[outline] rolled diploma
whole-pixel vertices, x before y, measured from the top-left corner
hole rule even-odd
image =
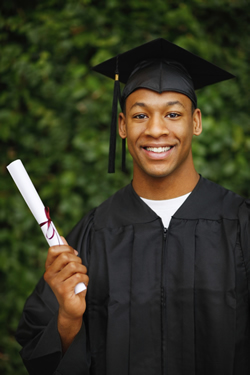
[[[40,227],[41,229],[49,245],[49,246],[62,245],[63,242],[56,229],[52,221],[48,230],[48,219],[46,215],[45,207],[40,198],[25,168],[20,160],[16,160],[7,166],[7,168],[19,190],[27,204],[32,213],[39,225],[46,223]],[[75,288],[75,295],[86,289],[85,283],[78,283]]]

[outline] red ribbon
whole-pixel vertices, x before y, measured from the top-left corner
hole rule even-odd
[[[55,234],[55,230],[53,226],[52,227],[53,230],[52,235],[51,237],[48,237],[49,230],[51,226],[52,221],[50,217],[50,212],[49,207],[45,207],[45,213],[48,220],[40,224],[39,223],[40,227],[41,227],[47,224],[47,231],[46,236],[48,239],[52,239],[53,238]]]

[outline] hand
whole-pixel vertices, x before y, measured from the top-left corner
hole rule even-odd
[[[82,322],[82,317],[86,309],[86,300],[85,300],[87,289],[78,294],[75,294],[74,288],[79,282],[83,282],[87,287],[88,283],[87,269],[82,263],[81,258],[77,257],[77,251],[68,245],[65,239],[61,237],[65,245],[55,246],[49,248],[47,259],[45,265],[46,272],[44,274],[44,278],[51,288],[55,295],[59,303],[58,320],[58,331],[61,339],[62,347],[62,351],[64,354],[81,328]]]
[[[77,257],[77,253],[73,248],[69,246],[64,238],[61,238],[66,245],[54,246],[49,248],[49,249],[45,266],[46,271],[44,275],[44,279],[49,285],[57,298],[59,305],[59,314],[65,319],[73,320],[82,319],[82,316],[86,309],[86,303],[85,299],[86,295],[86,290],[76,295],[74,291],[75,286],[80,282],[83,282],[87,287],[88,283],[87,269],[82,263],[81,258]]]

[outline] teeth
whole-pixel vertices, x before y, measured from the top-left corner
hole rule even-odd
[[[156,153],[160,153],[165,152],[169,150],[170,150],[171,147],[146,147],[147,152],[148,151],[151,151]]]

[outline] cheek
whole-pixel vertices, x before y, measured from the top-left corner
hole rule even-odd
[[[190,143],[192,141],[193,135],[193,129],[191,124],[187,125],[186,123],[184,126],[180,126],[179,128],[176,128],[174,132],[176,137],[180,139],[182,142],[186,143]]]
[[[131,140],[131,138],[127,138],[127,146],[128,150],[133,157],[134,152],[133,150],[135,149],[135,145],[134,144]]]
[[[139,127],[134,126],[132,127],[127,128],[127,143],[131,145],[135,145],[137,142],[140,136],[141,132]]]
[[[129,152],[133,158],[137,158],[137,156],[139,152],[139,143],[138,139],[140,138],[140,133],[136,131],[128,131],[127,134],[127,147]]]

